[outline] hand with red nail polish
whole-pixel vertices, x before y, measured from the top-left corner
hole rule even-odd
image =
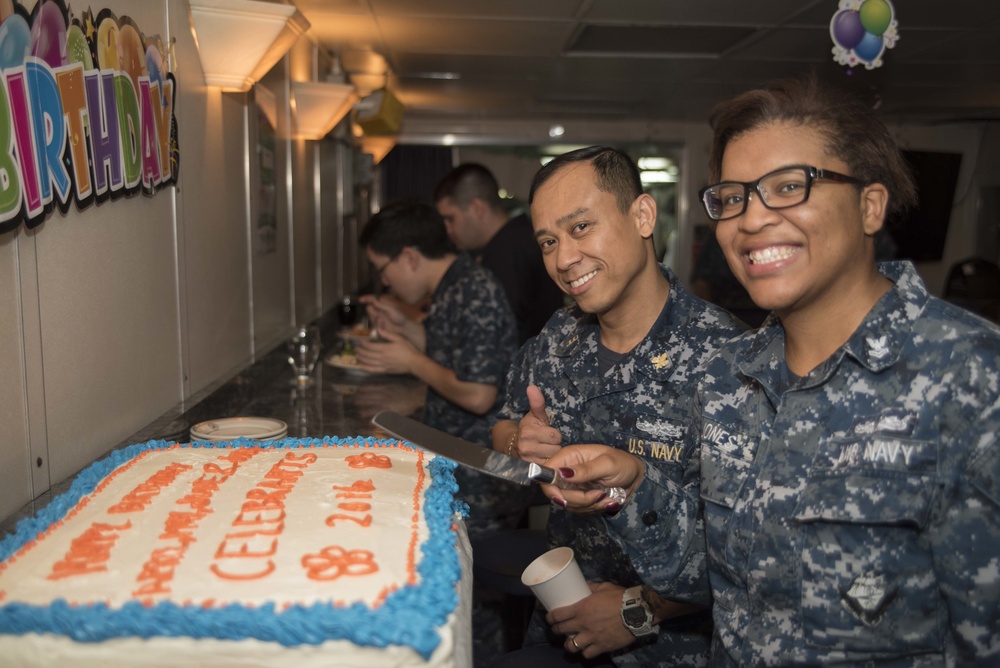
[[[546,465],[557,470],[560,479],[559,486],[542,485],[543,492],[554,501],[559,498],[563,507],[572,512],[583,513],[605,513],[608,505],[608,489],[615,487],[624,488],[629,498],[645,475],[645,462],[627,452],[604,445],[592,444],[577,444],[563,447],[549,459]]]

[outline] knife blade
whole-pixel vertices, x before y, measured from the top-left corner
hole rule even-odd
[[[608,489],[592,484],[578,485],[566,482],[554,469],[507,455],[498,451],[475,444],[391,411],[383,410],[376,414],[372,420],[374,424],[390,434],[433,452],[457,463],[487,474],[523,485],[529,485],[535,482],[555,485],[564,488],[588,489],[593,488],[604,489],[611,499],[624,503],[626,492],[618,487]]]

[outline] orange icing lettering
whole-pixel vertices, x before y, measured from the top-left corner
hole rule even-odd
[[[257,485],[246,493],[246,500],[242,505],[239,513],[232,523],[233,528],[256,527],[252,530],[227,533],[214,554],[215,561],[234,559],[243,561],[256,560],[276,554],[278,547],[278,539],[284,528],[285,509],[284,500],[303,473],[302,469],[318,460],[314,453],[299,454],[287,453],[282,460],[273,465]],[[232,562],[226,562],[225,569],[221,563],[213,563],[209,569],[219,577],[229,579],[251,579],[265,577],[274,570],[274,565],[269,559],[261,567],[255,568],[252,563],[246,567],[237,566],[238,573],[233,571]],[[293,470],[287,470],[282,466],[292,466]]]
[[[269,546],[259,544],[255,546],[252,539],[258,534],[251,533],[240,535],[228,535],[220,544],[215,555],[215,559],[246,557],[272,556],[276,553],[278,541],[276,538],[271,541]],[[279,527],[276,533],[280,533],[283,527]]]
[[[252,525],[267,523],[281,522],[285,517],[282,503],[271,505],[250,500],[243,503],[241,508],[241,512],[233,522],[233,526]]]
[[[346,456],[345,460],[350,468],[367,468],[371,467],[380,468],[391,468],[392,464],[390,458],[386,455],[377,455],[372,452],[366,452],[359,455]]]
[[[111,552],[121,532],[131,527],[131,522],[126,520],[125,524],[117,525],[95,522],[79,536],[71,541],[70,547],[63,559],[53,565],[52,572],[46,577],[50,580],[58,580],[66,577],[107,570],[106,562],[110,558]]]
[[[289,452],[284,458],[287,463],[294,466],[300,466],[303,468],[315,462],[318,458],[316,454],[312,453],[307,453],[300,455],[296,455],[295,453]]]
[[[262,578],[268,575],[275,570],[275,566],[273,562],[269,560],[265,564],[263,570],[257,572],[237,573],[224,571],[219,565],[213,563],[210,567],[211,571],[220,578],[232,580],[246,580]],[[228,565],[234,565],[233,562],[228,562]]]
[[[167,547],[154,550],[136,578],[137,582],[147,581],[140,585],[140,587],[132,592],[133,597],[146,596],[157,594],[165,594],[171,591],[168,584],[172,579],[175,568],[180,562],[187,546]]]
[[[152,476],[129,493],[125,495],[119,503],[109,508],[108,513],[115,514],[141,511],[166,487],[173,483],[180,473],[193,469],[191,465],[175,462],[153,474]]]
[[[376,486],[369,480],[358,480],[348,487],[334,485],[331,489],[338,491],[336,498],[359,499],[371,499]],[[371,514],[366,514],[362,517],[357,517],[345,514],[334,514],[327,517],[325,521],[328,526],[334,527],[337,521],[352,521],[363,527],[371,526],[372,518]],[[338,508],[346,512],[367,513],[371,508],[370,504],[358,501],[359,502],[343,502],[338,504]]]
[[[353,516],[342,514],[333,514],[326,518],[325,522],[329,527],[334,527],[336,522],[340,520],[352,521],[364,527],[370,526],[372,519],[372,515],[366,515],[362,518],[358,518]]]
[[[366,481],[357,480],[350,487],[346,487],[334,485],[331,489],[341,492],[336,495],[337,498],[371,498],[371,494],[376,488],[370,479]]]
[[[244,448],[242,449],[238,449],[230,450],[228,454],[218,459],[221,461],[228,461],[237,464],[247,461],[264,450],[259,448]]]
[[[246,497],[252,501],[258,502],[261,507],[272,508],[282,508],[284,499],[290,488],[276,491],[270,493],[265,490],[258,487],[248,491]]]
[[[347,512],[357,512],[361,513],[371,510],[371,504],[360,502],[354,502],[350,503],[342,503],[338,504],[338,508]]]
[[[196,511],[204,510],[209,508],[212,496],[219,488],[219,481],[213,478],[207,478],[203,476],[192,483],[191,493],[182,498],[177,501],[177,505],[187,505]]]
[[[185,546],[194,540],[193,532],[199,521],[204,515],[190,512],[182,512],[172,511],[168,515],[165,525],[165,531],[158,536],[163,540],[174,540]]]
[[[302,557],[302,565],[306,570],[307,576],[311,579],[324,581],[336,579],[343,575],[354,576],[361,576],[377,572],[379,568],[375,562],[373,553],[366,550],[356,550],[346,551],[338,546],[329,546],[322,549],[319,554],[310,554]]]
[[[224,469],[217,464],[213,463],[206,463],[203,468],[203,471],[207,474],[217,474],[227,478],[233,475],[238,468],[238,464],[234,462],[228,469]]]
[[[213,463],[205,464],[202,470],[207,473],[223,473],[222,479],[204,475],[191,483],[190,493],[176,501],[176,506],[190,506],[191,511],[173,511],[168,514],[163,531],[159,536],[160,540],[171,541],[176,544],[155,549],[143,566],[136,580],[139,585],[132,593],[135,598],[147,597],[157,594],[167,594],[171,591],[169,585],[173,578],[175,569],[182,560],[188,546],[196,540],[194,533],[201,519],[211,513],[211,500],[213,495],[228,478],[226,471],[235,472],[239,463],[246,461],[262,451],[257,448],[229,452],[217,459],[233,464],[228,468],[223,468]],[[152,604],[150,599],[146,598],[145,603]]]

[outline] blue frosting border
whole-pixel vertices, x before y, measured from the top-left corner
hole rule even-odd
[[[67,636],[79,642],[100,642],[110,638],[163,636],[241,640],[251,638],[292,646],[344,639],[360,646],[383,647],[391,644],[408,646],[428,659],[441,641],[437,630],[457,606],[456,586],[462,571],[452,529],[455,512],[464,514],[465,505],[454,498],[458,488],[453,474],[456,464],[436,456],[428,465],[431,481],[424,508],[430,536],[421,547],[423,556],[418,567],[420,582],[414,586],[405,586],[388,595],[382,605],[373,610],[360,603],[338,609],[329,604],[295,605],[277,612],[272,605],[249,609],[236,604],[217,609],[185,607],[166,601],[150,607],[132,601],[115,610],[102,603],[73,606],[60,599],[45,607],[13,602],[0,605],[0,634],[53,633]],[[0,561],[6,561],[47,527],[64,517],[112,471],[145,452],[172,447],[173,441],[151,441],[118,450],[81,471],[66,492],[52,500],[46,507],[18,524],[15,532],[0,542]],[[348,439],[328,436],[322,439],[289,439],[262,442],[244,438],[226,442],[197,441],[180,447],[205,448],[307,448],[328,444],[373,447],[397,442],[373,437]]]

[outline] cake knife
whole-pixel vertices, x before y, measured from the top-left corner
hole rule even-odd
[[[529,485],[535,482],[555,485],[562,488],[591,489],[604,489],[610,499],[623,504],[627,496],[623,488],[605,488],[591,483],[580,485],[570,483],[561,478],[556,470],[536,463],[527,461],[475,444],[391,411],[383,410],[375,415],[371,422],[388,433],[465,466],[487,474],[523,485]]]

